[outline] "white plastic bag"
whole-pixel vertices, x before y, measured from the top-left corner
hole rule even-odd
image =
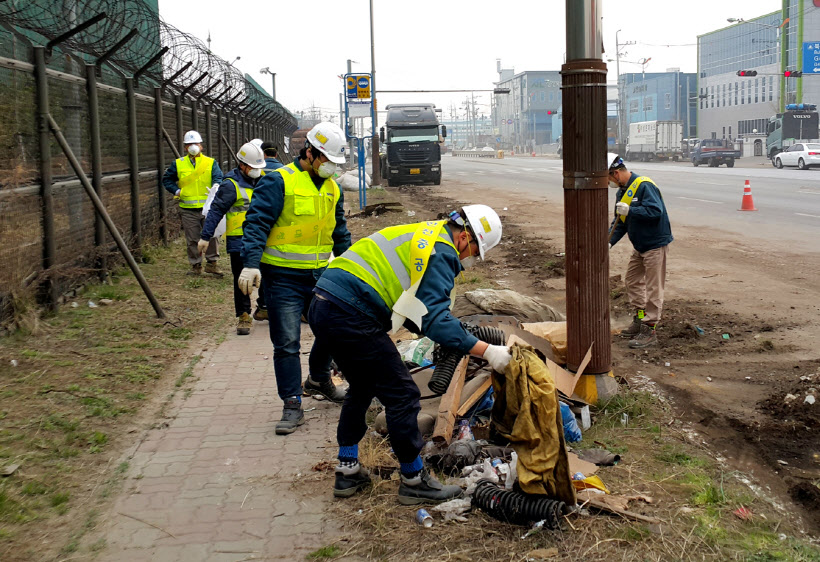
[[[220,184],[214,183],[208,193],[208,196],[202,210],[202,215],[207,217],[209,211],[212,203],[218,191],[219,185]],[[226,219],[224,215],[215,229],[213,237],[218,238],[225,234],[226,230]]]

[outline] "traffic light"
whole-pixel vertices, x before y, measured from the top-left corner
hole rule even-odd
[[[547,115],[553,115],[558,113],[558,111],[556,110],[548,110],[547,113]]]
[[[786,70],[788,71],[784,71],[784,77],[802,77],[803,73],[802,71],[796,71]]]
[[[736,72],[737,76],[746,77],[752,77],[757,76],[758,72],[755,70],[740,70]]]

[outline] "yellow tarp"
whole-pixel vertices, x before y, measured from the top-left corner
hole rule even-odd
[[[492,414],[492,420],[496,431],[510,441],[518,456],[517,470],[521,489],[525,493],[546,495],[551,498],[563,501],[569,505],[575,505],[575,491],[571,480],[555,383],[544,362],[539,359],[532,347],[513,345],[512,349],[512,360],[503,375],[493,373],[493,385],[496,398]]]

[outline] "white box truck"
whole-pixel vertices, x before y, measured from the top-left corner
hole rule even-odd
[[[682,121],[645,121],[645,122],[630,123],[628,140],[625,156],[626,160],[638,160],[643,161],[671,159],[675,161],[683,159],[682,142],[683,125]]]

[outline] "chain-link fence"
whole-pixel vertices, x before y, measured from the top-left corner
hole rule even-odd
[[[0,239],[0,320],[9,315],[15,296],[32,289],[46,306],[57,306],[63,293],[89,274],[104,272],[107,256],[117,249],[81,180],[87,177],[125,242],[134,251],[147,243],[166,242],[180,233],[174,200],[160,185],[161,174],[182,149],[182,134],[196,128],[203,136],[205,153],[217,159],[224,171],[234,166],[236,148],[254,137],[270,140],[283,147],[285,137],[296,129],[296,118],[229,63],[211,53],[202,42],[162,21],[150,0],[7,0],[0,2]],[[66,150],[56,141],[62,133]],[[80,170],[71,165],[72,155]]]

